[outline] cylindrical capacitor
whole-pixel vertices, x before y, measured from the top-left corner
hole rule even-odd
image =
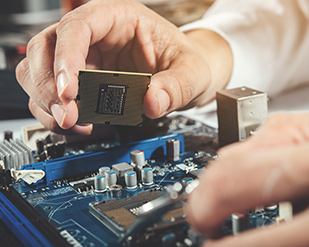
[[[140,169],[142,169],[142,168],[145,164],[145,159],[144,152],[141,150],[135,150],[131,152],[130,153],[131,161],[131,165]]]
[[[106,175],[109,170],[110,172],[110,167],[104,166],[102,167],[100,167],[98,171],[99,171],[99,174],[104,175]]]
[[[9,130],[8,130],[4,132],[4,140],[10,141],[10,139],[13,139],[13,132]]]
[[[152,185],[153,183],[153,172],[152,168],[148,167],[144,168],[143,168],[141,173],[142,183],[144,185],[149,186],[147,185]]]
[[[233,234],[238,234],[244,231],[249,229],[250,227],[250,221],[249,214],[247,213],[235,213],[231,215],[232,219],[232,230]]]
[[[96,177],[95,175],[94,184],[94,188],[96,192],[105,192],[106,190],[107,185],[107,181],[106,181],[107,179],[105,175],[97,175]]]
[[[107,184],[109,187],[116,184],[117,183],[117,179],[116,172],[114,171],[109,171],[106,173],[107,177]]]
[[[177,139],[169,139],[166,141],[167,155],[167,159],[170,161],[177,161],[179,160],[180,148],[180,141]]]
[[[137,185],[137,179],[136,172],[132,171],[128,171],[126,172],[125,173],[125,181],[127,189],[132,190],[132,189],[136,189]]]

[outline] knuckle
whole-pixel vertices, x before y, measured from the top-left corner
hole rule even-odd
[[[16,78],[19,83],[23,82],[28,74],[29,73],[29,69],[28,62],[26,58],[25,58],[17,65],[16,70]]]

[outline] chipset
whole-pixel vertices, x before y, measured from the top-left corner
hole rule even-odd
[[[79,90],[76,101],[79,111],[78,123],[108,124],[115,125],[140,126],[142,125],[143,117],[143,103],[144,97],[150,83],[151,78],[151,74],[124,72],[108,71],[88,70],[79,70]]]

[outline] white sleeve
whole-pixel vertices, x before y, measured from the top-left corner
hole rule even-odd
[[[201,20],[186,25],[180,28],[183,31],[203,28],[213,30],[223,37],[230,45],[233,55],[233,72],[227,88],[246,86],[267,92],[269,97],[273,97],[282,92],[305,83],[309,83],[309,0],[217,0],[204,16]]]

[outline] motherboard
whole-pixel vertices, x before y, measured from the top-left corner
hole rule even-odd
[[[145,129],[157,129],[151,133],[136,136],[136,132],[142,133],[143,129],[139,127],[130,131],[115,128],[116,136],[123,132],[130,133],[131,137],[111,139],[108,143],[102,141],[90,147],[85,141],[77,145],[70,145],[62,139],[48,137],[43,140],[37,140],[37,149],[31,149],[11,136],[6,137],[5,141],[0,144],[0,157],[3,165],[0,176],[1,191],[0,196],[0,219],[1,239],[4,246],[130,246],[134,247],[145,246],[177,246],[182,247],[201,246],[206,239],[194,231],[186,221],[185,200],[180,200],[158,217],[152,217],[152,222],[132,233],[124,241],[119,241],[140,218],[140,209],[146,204],[165,196],[171,186],[178,184],[185,186],[198,180],[199,176],[206,170],[209,162],[216,159],[217,139],[217,130],[199,122],[182,117],[158,119],[145,125]],[[227,219],[221,230],[221,236],[236,234],[246,229],[260,227],[276,222],[278,211],[277,205],[250,210],[244,214],[235,214]]]

